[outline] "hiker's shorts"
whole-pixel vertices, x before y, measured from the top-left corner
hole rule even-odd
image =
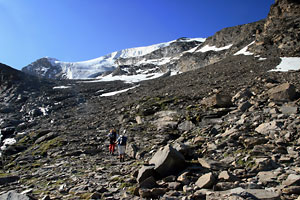
[[[125,154],[125,145],[118,145],[118,148],[119,154]]]

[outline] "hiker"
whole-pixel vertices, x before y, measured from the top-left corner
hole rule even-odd
[[[117,137],[117,133],[115,129],[111,129],[109,134],[108,135],[110,143],[109,146],[109,152],[112,156],[114,154],[116,142]]]
[[[117,140],[119,154],[120,162],[124,162],[125,151],[126,149],[127,138],[124,134],[126,133],[126,130],[124,130],[123,134],[121,134]]]

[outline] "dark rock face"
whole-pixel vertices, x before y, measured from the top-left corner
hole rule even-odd
[[[192,70],[206,66],[220,61],[232,55],[242,48],[248,45],[255,40],[255,34],[257,30],[262,29],[265,22],[265,19],[257,22],[225,28],[219,31],[212,36],[207,38],[205,42],[199,46],[197,50],[193,53],[186,53],[174,64],[173,68],[176,68],[184,72]],[[232,45],[229,49],[227,49],[220,51],[216,51],[198,52],[196,51],[207,45],[210,46],[214,46],[218,48],[227,46]]]
[[[62,69],[58,66],[53,65],[48,58],[41,58],[27,66],[22,69],[23,72],[39,77],[54,79],[60,79],[64,78],[62,74],[61,75]]]
[[[300,56],[300,40],[299,42],[300,34],[300,2],[296,0],[276,0],[275,4],[271,8],[265,24],[263,29],[257,32],[257,39],[255,45],[253,49],[257,54],[269,56],[289,56],[291,57],[296,56]]]

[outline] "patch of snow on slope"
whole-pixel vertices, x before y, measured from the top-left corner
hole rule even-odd
[[[206,41],[206,38],[185,38],[186,43],[187,42],[190,42],[195,41],[202,42],[202,43]]]
[[[105,93],[99,96],[105,97],[106,96],[114,96],[114,95],[126,92],[129,90],[133,89],[137,87],[139,87],[139,85],[136,85],[136,86],[129,88],[123,90],[117,91],[106,93]]]
[[[128,75],[112,76],[111,74],[103,77],[100,77],[96,79],[87,80],[83,81],[78,81],[81,83],[90,83],[101,82],[114,81],[118,81],[118,80],[122,81],[126,83],[135,83],[147,80],[158,78],[164,75],[166,73],[159,72],[155,73],[151,73],[151,70],[154,70],[152,69],[144,71],[139,71],[141,72],[140,74],[132,75]],[[177,71],[171,71],[171,76],[179,74],[179,72]]]
[[[230,48],[233,44],[229,44],[229,45],[223,47],[219,47],[219,48],[215,46],[212,46],[206,45],[200,49],[195,52],[202,52],[202,53],[210,51],[220,51],[225,50]]]
[[[199,46],[197,46],[193,48],[182,53],[182,55],[186,53],[194,53],[197,49]]]
[[[3,144],[0,148],[2,151],[6,150],[7,146],[8,146],[12,145],[16,143],[16,139],[12,138],[6,138],[8,139],[4,139]]]
[[[154,73],[150,74],[141,74],[133,75],[127,76],[129,75],[114,76],[110,75],[100,78],[99,81],[114,81],[119,80],[123,81],[127,83],[134,83],[146,80],[148,80],[152,79],[157,78],[163,75],[163,73]]]
[[[57,86],[53,87],[53,89],[67,89],[72,87],[70,86]]]
[[[163,65],[171,62],[172,58],[170,57],[162,57],[164,58],[156,59],[144,59],[137,63],[137,65],[149,64],[158,65]]]
[[[254,44],[255,41],[252,42],[248,45],[240,50],[233,55],[253,55],[253,53],[247,51],[249,46],[253,44]]]
[[[281,63],[274,69],[269,71],[271,71],[286,72],[290,70],[300,70],[300,57],[281,57]]]

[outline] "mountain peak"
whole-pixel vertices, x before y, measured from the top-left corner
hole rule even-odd
[[[78,62],[65,62],[49,57],[44,57],[23,68],[22,71],[41,77],[45,77],[55,79],[79,79],[94,78],[109,71],[112,72],[120,66],[136,66],[137,68],[141,66],[146,66],[147,70],[149,70],[149,66],[155,68],[159,65],[163,65],[167,63],[171,63],[172,61],[171,57],[176,58],[184,51],[188,50],[197,46],[204,42],[205,38],[179,38],[179,39],[168,42],[161,43],[143,47],[130,48],[110,53],[110,54],[90,60]],[[136,74],[138,69],[131,70],[130,70],[129,74]],[[144,72],[145,70],[139,71]]]

